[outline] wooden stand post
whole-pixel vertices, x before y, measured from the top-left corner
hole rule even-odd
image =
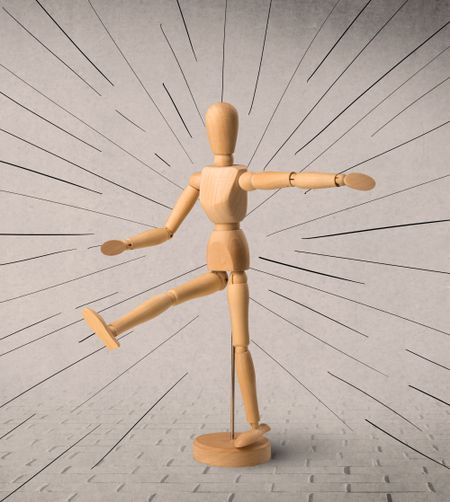
[[[233,440],[235,439],[235,416],[234,418],[235,412],[235,349],[233,343],[233,337],[231,332],[231,376],[230,381],[231,385],[230,402],[230,439]]]

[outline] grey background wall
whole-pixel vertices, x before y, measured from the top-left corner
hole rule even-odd
[[[449,93],[450,34],[448,25],[415,50],[450,19],[448,0],[370,1],[228,1],[223,61],[224,1],[53,1],[12,0],[2,2],[0,55],[1,93],[1,203],[0,464],[0,499],[33,500],[355,501],[448,501],[449,423],[448,222],[432,223],[448,219]],[[110,320],[124,313],[151,295],[201,273],[210,223],[197,206],[172,241],[160,247],[107,258],[97,249],[105,239],[122,238],[163,223],[190,174],[211,161],[203,124],[160,24],[177,56],[201,115],[222,96],[240,111],[240,132],[235,159],[253,169],[339,171],[351,167],[376,177],[377,187],[368,193],[340,189],[304,193],[298,190],[250,193],[250,214],[243,224],[251,246],[252,268],[249,272],[253,346],[263,420],[272,425],[273,461],[257,468],[234,470],[206,468],[191,460],[191,439],[198,434],[228,427],[229,329],[225,292],[185,304],[134,330],[123,342],[120,350],[107,353],[81,320],[81,305],[89,304]],[[325,93],[324,97],[268,165],[268,160]],[[363,95],[303,149],[295,153],[359,96]],[[96,468],[91,469],[142,416],[141,420]],[[79,52],[42,8],[43,6],[84,53]],[[148,410],[183,374],[188,373],[153,409]],[[164,83],[185,122],[186,130],[164,87]],[[238,427],[245,427],[239,399]],[[295,269],[263,258],[306,269]]]

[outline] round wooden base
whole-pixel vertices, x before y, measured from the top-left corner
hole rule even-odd
[[[268,462],[271,457],[271,445],[269,440],[263,436],[256,442],[244,448],[235,448],[233,440],[230,439],[230,432],[217,432],[199,436],[194,440],[193,447],[193,458],[198,462],[212,466],[229,467],[238,467],[251,466]],[[237,438],[240,433],[236,433]]]

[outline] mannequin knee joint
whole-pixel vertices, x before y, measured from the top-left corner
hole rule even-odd
[[[231,272],[231,283],[234,284],[243,284],[247,283],[247,276],[244,270],[239,272]]]

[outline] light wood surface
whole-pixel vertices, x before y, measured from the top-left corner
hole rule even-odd
[[[263,436],[260,436],[257,441],[246,447],[240,448],[236,447],[228,432],[219,432],[199,436],[194,440],[193,447],[193,458],[198,462],[212,466],[227,467],[240,467],[257,465],[268,462],[271,457],[271,446],[269,440]],[[236,439],[240,437],[240,433],[236,433]]]

